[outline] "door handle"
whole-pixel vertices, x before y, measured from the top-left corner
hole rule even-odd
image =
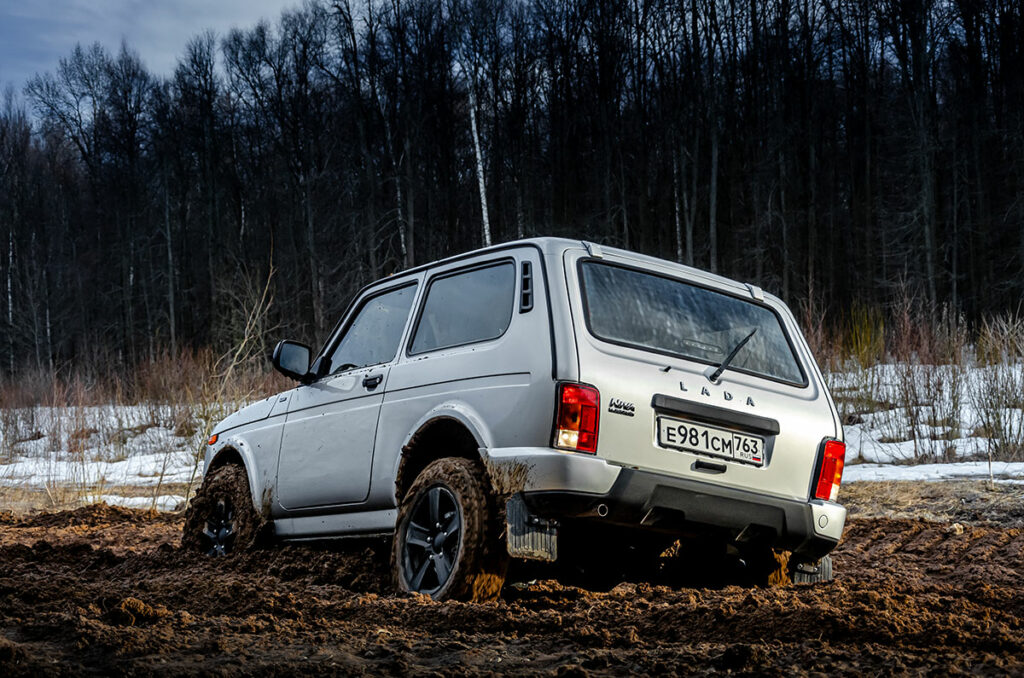
[[[364,378],[362,382],[363,386],[368,389],[373,390],[381,383],[383,379],[383,375],[379,374],[374,375],[369,375]]]

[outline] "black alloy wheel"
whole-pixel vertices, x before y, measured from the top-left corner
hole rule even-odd
[[[226,555],[233,549],[236,533],[235,513],[228,499],[221,498],[217,500],[210,515],[206,520],[202,533],[204,540],[204,554],[214,556],[221,556]]]
[[[260,539],[265,522],[257,512],[252,500],[246,471],[241,465],[226,464],[209,471],[186,509],[182,537],[182,547],[190,551],[211,556],[227,556],[253,548]]]
[[[403,554],[405,583],[409,590],[431,595],[437,592],[446,584],[458,560],[462,527],[462,512],[454,494],[445,486],[435,485],[420,496],[412,511],[406,527]]]

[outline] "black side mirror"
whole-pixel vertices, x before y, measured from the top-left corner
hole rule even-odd
[[[277,344],[273,352],[272,361],[274,368],[289,378],[305,383],[309,380],[309,370],[311,354],[311,349],[305,344],[288,340],[283,340]]]

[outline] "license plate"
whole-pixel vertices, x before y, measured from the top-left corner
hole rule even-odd
[[[751,464],[763,467],[765,444],[764,438],[692,422],[665,417],[658,417],[658,442],[662,447],[689,451]]]

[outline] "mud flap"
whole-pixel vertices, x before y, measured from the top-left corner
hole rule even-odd
[[[521,496],[517,494],[508,500],[506,506],[507,534],[507,548],[509,555],[513,557],[553,562],[557,560],[558,522],[530,514]]]

